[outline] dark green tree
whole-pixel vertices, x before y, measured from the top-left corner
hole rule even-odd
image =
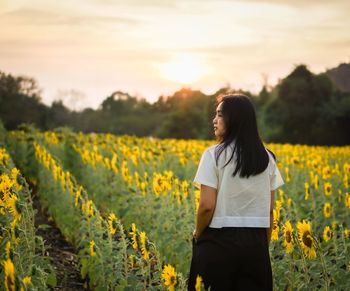
[[[0,72],[0,117],[7,129],[15,129],[20,123],[32,123],[41,128],[45,128],[45,119],[47,108],[40,100],[40,91],[35,80],[31,78],[23,77],[15,77],[11,75]]]
[[[270,103],[267,109],[268,118],[266,122],[277,130],[272,134],[271,139],[277,142],[283,142],[307,144],[339,144],[344,139],[340,137],[346,133],[339,128],[335,128],[333,124],[340,123],[335,121],[336,114],[331,112],[325,110],[325,105],[330,104],[335,105],[341,98],[345,104],[347,101],[343,100],[344,96],[337,98],[333,97],[336,91],[329,77],[325,74],[316,75],[309,71],[305,65],[298,65],[277,87],[277,98]],[[337,114],[343,114],[341,110]]]

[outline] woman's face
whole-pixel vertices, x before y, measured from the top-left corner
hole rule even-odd
[[[221,108],[222,108],[222,102],[219,104],[216,109],[216,113],[214,119],[213,118],[214,133],[217,139],[221,140],[223,138],[225,131],[225,126]]]

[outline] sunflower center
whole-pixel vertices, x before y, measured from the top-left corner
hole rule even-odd
[[[287,231],[286,234],[286,239],[287,243],[290,243],[292,238],[291,239],[291,235],[290,231]]]
[[[274,221],[273,226],[273,230],[276,230],[278,225],[277,226],[277,222]]]
[[[304,244],[305,245],[310,248],[312,247],[312,239],[311,235],[309,231],[305,231],[305,232],[302,237],[302,240]]]

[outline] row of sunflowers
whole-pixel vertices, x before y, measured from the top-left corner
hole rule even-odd
[[[14,165],[10,155],[5,148],[0,146],[0,260],[1,264],[0,273],[0,290],[46,290],[50,285],[54,285],[55,275],[48,258],[45,254],[45,247],[42,238],[35,234],[34,215],[33,205],[28,185],[20,172]]]

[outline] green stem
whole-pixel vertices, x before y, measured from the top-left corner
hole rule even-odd
[[[289,257],[290,259],[289,261],[291,277],[290,279],[291,285],[291,290],[293,290],[294,286],[294,273],[293,254],[291,253]]]
[[[326,287],[325,285],[325,290],[328,291],[329,289],[330,282],[329,281],[328,273],[325,261],[324,260],[323,256],[321,252],[321,247],[316,237],[314,237],[314,239],[316,243],[317,249],[320,250],[320,255],[321,263],[325,279]]]
[[[345,255],[344,258],[345,262],[344,262],[346,266],[347,264],[347,256],[348,252],[346,251],[347,249],[345,240],[344,235],[344,229],[342,223],[340,226],[341,230],[341,234],[342,240],[344,247],[344,251]]]
[[[306,279],[307,279],[307,283],[311,282],[310,281],[310,278],[308,270],[306,263],[305,256],[302,248],[298,239],[297,237],[295,240],[297,243],[299,249],[301,253],[303,265],[304,270]]]

